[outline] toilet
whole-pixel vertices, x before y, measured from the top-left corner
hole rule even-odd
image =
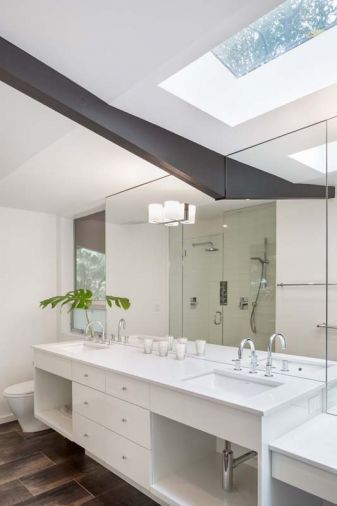
[[[9,406],[14,415],[16,416],[23,432],[35,432],[47,429],[48,427],[34,417],[34,380],[19,383],[8,387],[4,390],[3,395],[7,400]]]

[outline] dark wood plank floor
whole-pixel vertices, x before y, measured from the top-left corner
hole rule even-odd
[[[0,425],[0,506],[28,505],[39,506],[78,506],[84,504],[88,506],[156,506],[155,502],[85,455],[82,449],[51,430],[30,434],[22,432],[17,422]]]

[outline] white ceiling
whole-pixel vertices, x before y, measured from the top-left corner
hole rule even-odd
[[[227,154],[303,126],[337,114],[337,86],[336,84],[232,128],[174,96],[158,86],[162,81],[204,54],[219,43],[280,3],[280,0],[164,0],[60,0],[0,0],[0,35],[22,48],[94,93],[108,103],[153,122],[222,153]],[[162,176],[164,172],[0,83],[0,100],[3,107],[0,119],[0,205],[8,205],[72,216],[101,207],[105,196]],[[287,84],[293,86],[290,75]]]
[[[0,82],[0,102],[5,109],[5,114],[0,114],[0,205],[58,214],[64,216],[73,217],[88,211],[94,211],[104,207],[104,197],[164,176],[165,172],[151,164],[82,127],[4,84]]]
[[[71,0],[32,0],[25,2],[18,0],[0,0],[0,32],[2,36],[35,56],[115,106],[160,125],[217,151],[226,154],[300,127],[337,114],[337,84],[234,127],[230,127],[169,93],[158,86],[161,82],[204,54],[225,39],[279,4],[280,0],[152,0]],[[287,84],[290,88],[296,84],[289,74]],[[273,93],[273,89],[267,89],[265,93]]]

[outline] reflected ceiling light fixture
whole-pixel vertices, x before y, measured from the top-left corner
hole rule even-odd
[[[194,224],[195,222],[196,206],[186,203],[182,203],[175,201],[169,200],[171,201],[165,201],[164,204],[159,203],[155,203],[149,204],[148,209],[148,219],[149,223],[154,224],[163,224],[166,226],[177,226],[181,223],[182,224]]]

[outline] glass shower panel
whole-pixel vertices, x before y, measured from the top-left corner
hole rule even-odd
[[[214,234],[208,234],[201,230],[191,229],[184,227],[183,232],[184,236],[183,245],[183,335],[191,339],[205,339],[209,342],[216,344],[222,344],[223,313],[222,309],[221,292],[223,277],[223,237],[222,233]]]
[[[258,349],[266,350],[269,337],[275,331],[275,311],[276,241],[276,203],[262,204],[257,201],[254,205],[224,213],[224,278],[228,283],[228,301],[223,310],[223,345],[237,346],[244,337],[252,336]]]

